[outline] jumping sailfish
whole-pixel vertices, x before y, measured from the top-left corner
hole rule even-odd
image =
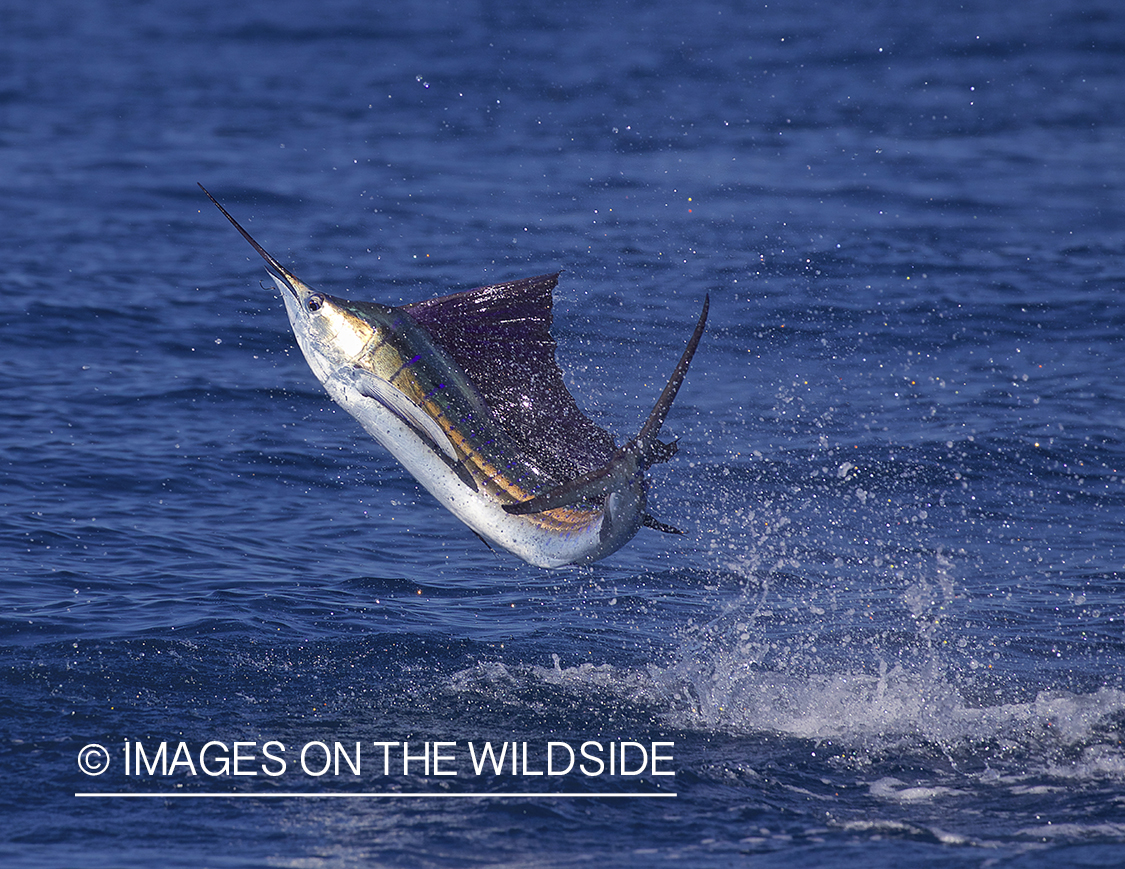
[[[263,259],[282,296],[296,339],[311,369],[335,401],[357,419],[433,496],[486,542],[495,543],[536,566],[552,567],[597,561],[625,545],[642,526],[679,533],[647,515],[645,469],[652,464],[669,460],[677,446],[656,439],[703,334],[709,303],[707,298],[688,345],[638,436],[619,449],[610,434],[582,414],[565,385],[555,358],[556,344],[550,333],[556,273],[484,287],[398,307],[344,299],[313,290],[266,252],[204,188],[204,192]]]

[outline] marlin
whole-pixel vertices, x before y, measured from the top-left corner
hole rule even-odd
[[[618,449],[612,436],[584,415],[563,382],[550,329],[556,273],[487,286],[401,306],[347,300],[314,290],[276,261],[201,184],[200,188],[262,258],[283,299],[297,341],[311,369],[333,400],[346,410],[413,475],[420,484],[487,544],[493,543],[532,564],[547,568],[594,562],[622,548],[644,525],[668,533],[681,533],[647,514],[646,468],[672,458],[678,444],[659,441],[658,436],[705,329],[710,297],[706,297],[692,337],[637,437]]]

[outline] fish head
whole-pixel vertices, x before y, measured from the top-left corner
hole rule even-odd
[[[281,293],[294,335],[310,367],[322,383],[333,373],[343,367],[355,365],[373,341],[377,343],[385,339],[396,313],[392,308],[374,303],[357,304],[313,289],[285,269],[278,272],[271,268],[271,276]]]
[[[322,383],[343,366],[355,363],[371,341],[383,339],[397,317],[395,309],[373,303],[355,303],[314,290],[298,278],[260,245],[200,183],[200,189],[265,261],[268,273],[281,293],[295,337],[310,367]]]

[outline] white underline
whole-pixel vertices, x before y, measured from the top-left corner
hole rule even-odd
[[[75,792],[74,797],[81,798],[215,798],[223,799],[254,798],[258,799],[301,798],[323,799],[328,798],[372,799],[377,798],[393,799],[404,798],[457,798],[480,799],[515,798],[589,798],[593,799],[616,798],[675,798],[678,794],[671,792],[611,793],[559,792],[448,793],[444,792],[326,792],[322,793],[310,792],[257,793],[251,792]]]

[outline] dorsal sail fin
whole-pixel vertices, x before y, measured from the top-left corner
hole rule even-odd
[[[609,462],[616,450],[612,436],[585,416],[566,387],[556,360],[556,343],[551,334],[553,291],[559,274],[550,274],[478,288],[401,307],[464,371],[502,426],[559,480],[572,479]]]

